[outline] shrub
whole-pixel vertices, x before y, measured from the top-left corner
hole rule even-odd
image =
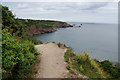
[[[82,64],[79,68],[80,71],[84,71],[83,66],[82,68]]]
[[[18,79],[23,77],[30,72],[30,70],[32,66],[32,65],[36,63],[36,58],[38,54],[36,49],[34,48],[34,44],[33,44],[29,41],[24,41],[17,39],[11,35],[11,34],[7,32],[7,29],[3,29],[5,30],[2,30],[2,36],[3,34],[2,43],[2,47],[3,51],[2,52],[2,68],[4,72],[2,73],[6,74],[10,74],[6,77],[9,78]],[[3,79],[6,75],[4,76],[3,74]]]
[[[65,60],[72,69],[74,69],[80,73],[83,73],[81,74],[85,75],[90,78],[110,78],[110,75],[104,71],[100,65],[99,61],[95,60],[91,60],[89,57],[89,53],[80,54],[76,54],[70,49],[68,49],[65,54],[64,56]]]
[[[73,51],[70,49],[68,49],[64,56],[66,62],[69,62],[69,58],[73,56],[74,56]]]
[[[69,71],[70,70],[70,66],[69,65],[66,67]]]
[[[89,61],[89,53],[85,53],[81,55],[77,55],[77,58],[76,59],[78,64],[83,64]]]
[[[115,67],[110,61],[106,60],[101,62],[101,66],[103,67],[105,71],[109,73],[113,78],[120,78],[120,68],[119,67]]]

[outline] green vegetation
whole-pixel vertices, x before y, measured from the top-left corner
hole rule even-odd
[[[0,5],[0,12],[2,8],[2,24],[0,22],[0,29],[2,25],[2,38],[0,37],[2,40],[0,47],[2,47],[2,70],[0,70],[1,71],[3,72],[3,79],[11,79],[16,80],[27,77],[28,74],[32,72],[34,72],[34,70],[31,70],[33,67],[37,62],[37,57],[39,54],[33,45],[41,43],[42,42],[38,41],[31,36],[28,35],[28,28],[37,28],[41,29],[46,28],[54,28],[62,26],[66,26],[70,25],[64,22],[57,21],[53,21],[45,20],[47,21],[42,20],[38,20],[22,19],[15,19],[14,16],[11,11],[7,7]],[[117,67],[108,61],[98,62],[100,61],[95,60],[91,60],[88,53],[85,53],[81,55],[77,55],[70,49],[68,49],[64,56],[65,57],[65,61],[69,64],[68,65],[66,68],[70,71],[70,73],[74,74],[75,71],[79,71],[78,72],[91,78],[119,78],[120,72],[120,68]],[[0,15],[1,17],[1,13]],[[1,53],[0,55],[1,57]]]
[[[3,50],[2,55],[2,62],[3,66],[2,64],[3,73],[5,73],[5,76],[4,74],[3,78],[12,78],[16,79],[21,78],[27,74],[30,73],[30,69],[34,66],[31,66],[36,63],[37,56],[38,54],[35,48],[34,49],[34,44],[27,40],[28,41],[18,39],[14,37],[9,33],[7,33],[7,29],[4,29],[2,32],[3,37],[2,46],[3,47],[2,50]],[[10,74],[7,77],[6,74]]]
[[[34,37],[29,35],[31,35],[29,29],[34,31],[35,30],[51,28],[56,28],[62,26],[68,26],[70,25],[65,22],[56,21],[44,20],[40,20],[22,19],[16,19],[14,15],[12,13],[7,7],[0,5],[0,10],[2,13],[1,12],[0,16],[2,16],[2,24],[0,24],[0,29],[2,26],[2,50],[3,48],[2,55],[2,70],[0,70],[1,71],[2,71],[4,75],[3,74],[3,79],[18,79],[26,77],[28,73],[32,72],[30,71],[35,72],[32,70],[30,70],[34,65],[37,61],[37,56],[39,55],[34,47],[35,44],[40,44],[41,42],[33,38]],[[33,32],[32,34],[34,34]]]
[[[110,73],[110,75],[114,78],[120,78],[120,69],[118,65],[118,67],[114,66],[113,65],[110,61],[106,60],[104,61],[103,62],[102,60],[101,65],[106,72]]]
[[[16,19],[16,20],[18,23],[26,25],[28,27],[37,28],[41,29],[46,28],[54,28],[62,26],[66,26],[70,25],[65,22],[58,21],[44,20],[38,20],[24,19]]]
[[[68,64],[68,66],[66,67],[70,72],[71,74],[71,72],[74,73],[74,71],[77,71],[82,74],[90,78],[119,78],[120,72],[120,68],[118,68],[112,65],[113,64],[108,61],[99,62],[99,61],[92,59],[89,58],[89,54],[87,53],[82,54],[80,55],[81,54],[78,55],[74,53],[71,49],[68,49],[64,56],[65,60]]]
[[[2,9],[2,21],[3,19],[2,26],[2,65],[3,79],[12,79],[17,80],[25,77],[30,73],[35,71],[31,70],[34,65],[37,61],[37,57],[39,54],[35,48],[34,49],[34,44],[39,44],[40,42],[36,40],[31,36],[28,36],[26,33],[26,28],[23,27],[26,25],[18,23],[14,17],[14,16],[11,11],[9,11],[8,7],[3,6],[1,7]]]

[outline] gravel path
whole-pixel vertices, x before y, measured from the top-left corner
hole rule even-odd
[[[38,69],[38,73],[34,76],[37,78],[65,78],[69,72],[66,68],[66,63],[64,61],[64,53],[65,53],[67,49],[61,48],[59,48],[57,44],[53,43],[50,43],[46,44],[42,44],[34,46],[38,49],[38,52],[39,50],[41,54],[40,57],[40,64],[38,64],[39,68]]]

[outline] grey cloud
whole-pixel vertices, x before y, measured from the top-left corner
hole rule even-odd
[[[12,3],[12,5],[17,5],[15,6],[14,7],[14,8],[22,10],[28,10],[26,9],[30,10],[31,9],[32,10],[33,8],[33,10],[37,8],[42,8],[43,10],[52,11],[56,11],[54,10],[59,11],[63,11],[61,12],[70,10],[73,11],[77,10],[75,11],[82,10],[89,10],[90,11],[95,10],[102,7],[106,6],[108,3],[109,2],[104,3],[106,2],[102,3],[103,2],[99,3],[94,2],[90,3],[91,2],[87,3],[86,2],[82,3],[78,3],[74,2],[70,3],[72,2],[66,3],[67,2],[60,3],[56,2],[58,3],[52,2],[54,3],[50,2],[45,2],[47,3],[43,2],[38,3],[34,2],[36,3],[27,2],[25,3]],[[39,12],[39,9],[38,10]]]
[[[99,2],[78,2],[80,3],[72,2],[37,2],[39,3],[33,2],[35,3],[29,2],[19,3],[15,2],[17,3],[4,3],[4,5],[6,5],[15,13],[17,17],[25,18],[40,19],[51,19],[69,21],[94,21],[92,22],[96,21],[101,22],[99,21],[104,21],[104,20],[109,22],[110,19],[112,23],[112,18],[117,18],[116,17],[117,13],[116,12],[117,8],[116,10],[116,5],[112,5],[112,4],[116,4],[114,3],[102,2],[97,3]],[[94,17],[94,19],[90,18],[93,17]],[[107,11],[105,10],[108,9]],[[111,5],[109,5],[110,3]],[[113,22],[115,22],[114,20]]]
[[[103,7],[107,6],[109,3],[110,2],[98,2],[100,3],[96,2],[91,2],[87,3],[84,3],[78,4],[80,10],[93,10]]]

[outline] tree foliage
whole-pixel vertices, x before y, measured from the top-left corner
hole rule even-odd
[[[27,34],[25,33],[25,29],[26,28],[22,27],[26,25],[18,23],[14,17],[14,16],[10,10],[9,11],[8,7],[2,6],[2,21],[3,19],[2,26],[2,65],[3,79],[14,79],[16,80],[24,77],[32,70],[30,70],[32,66],[36,63],[37,60],[36,60],[38,53],[34,46],[34,42],[36,45],[38,41],[35,40],[31,37],[27,36]]]
[[[68,24],[65,22],[58,21],[44,20],[39,20],[25,19],[16,19],[17,22],[21,24],[25,24],[27,27],[38,28],[40,29],[45,28],[54,28],[62,26],[70,26],[70,24]]]
[[[101,66],[103,67],[105,71],[109,73],[113,78],[120,78],[120,68],[113,65],[110,61],[106,60],[101,62]]]
[[[5,26],[9,26],[14,24],[15,22],[14,16],[11,11],[9,11],[8,7],[2,6],[2,19],[3,23],[1,23]]]
[[[2,68],[4,72],[4,73],[8,73],[10,76],[11,77],[12,75],[12,78],[21,78],[27,74],[29,73],[29,69],[33,66],[32,65],[36,63],[36,58],[38,54],[35,48],[34,49],[34,44],[33,44],[29,41],[25,41],[21,40],[21,41],[12,36],[10,33],[7,33],[7,29],[4,29],[2,32],[3,38],[2,45],[3,49],[2,47],[3,50],[2,55],[2,66],[3,66]]]

